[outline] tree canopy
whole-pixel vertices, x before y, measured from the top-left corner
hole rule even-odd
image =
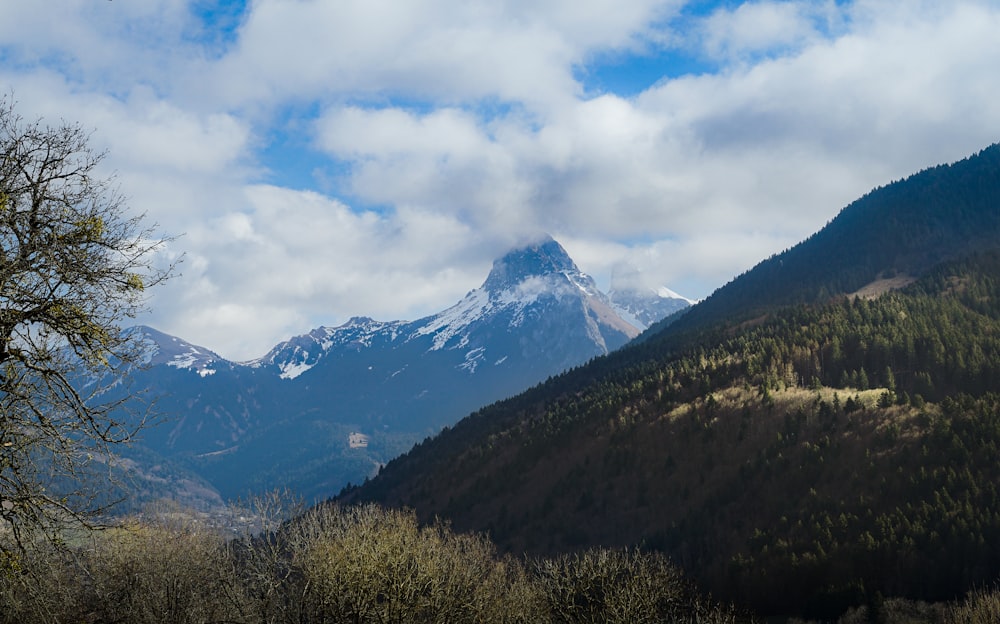
[[[14,101],[0,98],[0,520],[20,541],[37,529],[54,538],[63,521],[84,521],[94,510],[92,492],[81,486],[80,478],[107,464],[107,450],[130,439],[143,421],[120,409],[125,401],[119,392],[113,400],[108,392],[140,358],[142,346],[119,325],[144,309],[147,289],[162,282],[172,272],[171,264],[157,266],[157,254],[167,239],[155,237],[154,226],[144,225],[144,215],[132,215],[112,176],[102,177],[99,166],[105,155],[89,147],[90,134],[78,124],[62,122],[53,126],[41,120],[28,122],[17,113]]]

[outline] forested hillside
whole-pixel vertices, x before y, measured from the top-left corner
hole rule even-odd
[[[598,545],[637,545],[667,553],[716,596],[766,612],[831,616],[881,595],[937,600],[951,598],[1000,578],[1000,469],[995,460],[1000,443],[1000,201],[1000,159],[995,146],[962,163],[932,170],[875,192],[844,210],[823,232],[731,283],[672,327],[633,347],[561,376],[521,396],[484,409],[387,466],[378,478],[342,498],[413,507],[423,519],[441,515],[460,529],[488,530],[502,548],[513,552],[552,553]],[[847,295],[871,280],[901,273],[920,278],[905,288],[872,298]],[[729,305],[738,311],[721,322],[709,322]]]
[[[751,318],[762,311],[781,305],[822,302],[839,293],[852,293],[880,277],[919,276],[940,263],[979,250],[996,248],[1000,225],[1000,145],[995,144],[964,160],[928,169],[903,180],[874,190],[847,206],[824,228],[796,246],[763,261],[716,292],[699,306],[696,314],[687,316],[677,329],[714,322]],[[655,325],[647,335],[659,333]]]

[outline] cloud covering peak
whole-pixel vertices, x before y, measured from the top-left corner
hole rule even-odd
[[[761,0],[754,2],[657,0],[509,1],[257,0],[251,2],[54,0],[0,4],[0,74],[23,116],[78,121],[89,128],[132,206],[178,238],[168,254],[187,253],[180,275],[153,297],[148,322],[234,359],[256,358],[281,339],[358,315],[387,319],[417,318],[451,303],[479,283],[494,258],[542,230],[559,239],[580,266],[606,288],[613,266],[633,266],[650,281],[699,299],[761,259],[800,241],[869,189],[931,165],[957,160],[1000,139],[999,7],[991,1]]]

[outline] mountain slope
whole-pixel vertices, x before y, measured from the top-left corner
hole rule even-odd
[[[645,340],[477,413],[390,463],[372,483],[343,495],[343,501],[369,500],[415,508],[424,519],[440,515],[462,530],[488,530],[501,547],[514,552],[547,553],[596,545],[641,545],[666,551],[718,596],[770,613],[797,612],[825,618],[880,594],[932,599],[948,598],[1000,576],[1000,469],[994,460],[1000,442],[1000,312],[1000,159],[994,146],[965,161],[890,185],[849,206],[826,228],[797,247],[741,276],[663,331],[647,333]],[[842,296],[881,276],[905,271],[917,281],[873,299]],[[896,222],[898,237],[890,237],[883,227]]]
[[[350,481],[357,483],[376,473],[380,465],[480,406],[518,392],[560,372],[618,348],[637,335],[640,330],[617,315],[608,299],[556,241],[546,238],[497,259],[484,283],[446,311],[411,322],[354,318],[340,327],[321,327],[275,346],[266,356],[247,363],[227,362],[212,352],[146,328],[152,366],[133,381],[159,395],[158,410],[168,416],[166,423],[145,433],[146,446],[162,456],[178,460],[213,483],[226,498],[286,485],[308,497],[329,495]]]
[[[901,181],[878,188],[847,206],[824,228],[800,244],[763,261],[716,292],[698,306],[697,314],[688,316],[671,331],[728,320],[732,322],[753,318],[777,306],[825,301],[839,294],[852,293],[877,280],[897,276],[918,277],[940,263],[976,251],[995,247],[1000,224],[1000,145],[993,145],[959,162],[930,168]],[[664,327],[653,327],[648,335],[656,335]]]

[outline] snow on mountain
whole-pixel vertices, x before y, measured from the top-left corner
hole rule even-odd
[[[262,358],[246,363],[255,368],[277,366],[283,379],[294,379],[315,367],[331,349],[363,349],[372,347],[373,342],[392,348],[429,338],[428,351],[469,349],[459,367],[473,374],[487,355],[484,345],[472,345],[475,333],[488,327],[496,331],[498,325],[511,332],[522,326],[530,315],[535,318],[545,314],[538,309],[546,301],[559,302],[580,300],[588,334],[600,353],[609,351],[604,334],[611,330],[628,338],[634,337],[644,325],[625,322],[615,313],[611,302],[597,287],[593,279],[579,269],[561,246],[554,239],[546,238],[538,243],[513,250],[495,261],[492,269],[482,286],[469,292],[462,300],[440,313],[412,322],[401,321],[383,322],[361,317],[354,318],[336,328],[321,327],[278,345]],[[511,353],[493,353],[494,365],[502,365]]]
[[[228,497],[242,495],[251,487],[293,486],[308,494],[327,496],[347,483],[366,478],[373,463],[383,463],[421,439],[487,403],[511,396],[554,375],[622,346],[639,333],[650,313],[642,307],[650,302],[683,301],[668,292],[636,294],[627,302],[604,295],[590,276],[582,272],[557,242],[550,238],[513,250],[496,261],[483,283],[445,311],[413,321],[380,321],[358,316],[337,327],[322,326],[278,344],[260,359],[237,363],[227,361],[213,352],[149,328],[141,328],[150,366],[137,372],[136,382],[156,397],[167,424],[145,433],[147,448],[166,457],[181,456],[195,463],[204,477]],[[370,435],[371,444],[363,451],[348,444],[350,433]]]
[[[465,347],[469,342],[469,330],[490,322],[505,312],[506,316],[505,325],[509,328],[515,328],[524,324],[526,310],[537,303],[541,297],[551,297],[558,300],[568,296],[595,296],[596,289],[591,278],[579,272],[565,272],[543,275],[529,275],[519,282],[507,281],[493,281],[493,287],[501,283],[506,287],[502,290],[489,290],[490,280],[482,287],[469,292],[460,302],[448,309],[423,321],[417,329],[415,336],[433,335],[433,350],[451,348],[456,349]]]
[[[360,349],[370,347],[377,336],[386,337],[393,341],[399,334],[398,328],[404,321],[382,322],[365,317],[353,317],[346,323],[337,327],[320,327],[307,334],[294,337],[276,346],[264,357],[245,363],[254,368],[273,366],[279,368],[281,379],[294,379],[312,368],[333,348]]]
[[[274,368],[282,380],[293,380],[312,369],[332,350],[364,350],[376,344],[392,349],[406,343],[429,338],[428,351],[469,349],[460,367],[472,374],[487,355],[484,345],[471,345],[475,332],[498,324],[508,331],[515,331],[531,318],[536,320],[547,313],[541,307],[580,303],[585,335],[603,352],[618,347],[619,339],[610,348],[605,337],[609,332],[631,338],[654,322],[694,302],[666,288],[631,288],[613,279],[610,295],[602,293],[592,278],[580,270],[561,245],[548,236],[539,242],[515,249],[495,261],[485,282],[447,310],[415,321],[378,321],[365,317],[354,317],[338,327],[322,326],[278,344],[263,357],[243,363],[230,363],[208,349],[191,344],[148,327],[141,328],[150,346],[149,364],[163,364],[192,371],[204,377],[215,373],[220,362],[255,369]],[[490,353],[495,365],[502,365],[513,353]]]
[[[256,368],[272,365],[278,368],[280,372],[279,377],[283,379],[293,379],[312,368],[331,344],[330,336],[336,330],[326,327],[319,327],[304,335],[294,337],[277,345],[264,357],[245,363],[249,366]]]
[[[695,305],[698,301],[683,296],[664,286],[660,286],[654,290],[660,298],[673,299],[678,299],[683,301],[689,305]]]
[[[644,330],[657,321],[692,305],[693,301],[677,294],[664,287],[656,289],[651,288],[631,290],[611,290],[608,296],[613,308],[618,315],[639,328]]]
[[[494,305],[486,291],[480,288],[470,292],[459,302],[450,308],[438,314],[424,319],[425,323],[418,326],[413,336],[432,336],[433,342],[432,350],[438,350],[442,349],[466,328],[489,314]],[[459,348],[466,345],[468,341],[460,338],[452,348]]]
[[[664,286],[651,287],[645,284],[645,279],[636,268],[629,266],[620,266],[613,272],[608,298],[617,314],[637,327],[644,330],[656,322],[692,305],[697,302],[681,295]]]
[[[444,312],[428,318],[417,330],[417,335],[433,335],[433,349],[453,348],[458,349],[469,345],[469,335],[475,328],[501,319],[508,329],[518,328],[525,322],[530,309],[540,304],[540,299],[551,299],[558,302],[568,298],[578,298],[584,305],[590,325],[588,332],[594,342],[607,351],[602,331],[596,325],[605,325],[629,337],[636,335],[639,328],[623,321],[615,315],[606,296],[600,292],[592,278],[580,270],[559,243],[547,237],[538,243],[513,250],[495,261],[491,272],[481,287],[472,291],[461,301]],[[468,365],[467,369],[475,371],[475,365]],[[506,355],[497,360],[499,365]]]
[[[581,274],[578,268],[559,243],[550,237],[545,236],[541,241],[512,250],[502,257],[494,261],[492,270],[481,288],[491,293],[501,293],[512,288],[534,276],[543,276],[562,273]]]
[[[204,347],[194,345],[174,336],[169,335],[147,326],[141,326],[136,329],[142,334],[142,341],[145,346],[145,363],[152,365],[165,365],[181,369],[190,370],[203,377],[211,375],[216,373],[218,364],[228,362],[216,353]]]

